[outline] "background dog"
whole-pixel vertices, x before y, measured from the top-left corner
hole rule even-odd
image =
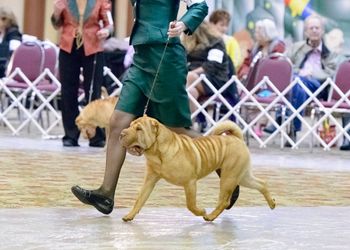
[[[147,169],[144,183],[133,208],[123,219],[125,221],[131,221],[139,211],[148,198],[158,180],[162,178],[175,185],[183,186],[185,191],[187,207],[192,213],[198,216],[203,216],[206,221],[213,221],[229,204],[231,195],[237,185],[239,185],[257,190],[263,194],[271,209],[275,208],[275,201],[271,197],[265,182],[253,176],[251,169],[250,156],[249,151],[243,139],[241,129],[234,123],[230,121],[226,121],[218,124],[214,129],[211,135],[192,139],[185,135],[178,135],[154,119],[144,116],[132,122],[129,128],[123,130],[120,136],[121,143],[127,149],[129,153],[136,155],[145,155],[147,162]],[[205,209],[197,207],[196,202],[196,181],[219,169],[221,170],[219,200],[216,208],[207,216]]]
[[[105,128],[106,132],[106,140],[108,140],[109,132],[109,121],[112,114],[115,108],[116,102],[117,104],[118,98],[116,97],[107,97],[102,99],[98,99],[91,102],[82,109],[79,115],[76,119],[75,122],[81,133],[85,139],[90,139],[94,137],[96,132],[96,127]]]

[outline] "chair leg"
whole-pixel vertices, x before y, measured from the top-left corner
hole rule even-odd
[[[35,94],[34,90],[31,94],[30,102],[29,113],[32,114],[34,109]],[[28,123],[27,132],[30,133],[31,122]]]
[[[344,134],[343,138],[343,142],[340,148],[340,150],[350,150],[350,142]],[[350,123],[350,115],[346,116],[343,115],[342,120],[342,124],[343,128]],[[350,135],[350,129],[348,129],[348,130],[344,132],[348,134]]]
[[[315,123],[315,119],[317,115],[316,114],[316,109],[314,108],[312,108],[310,117],[311,119],[311,127],[314,127]],[[314,137],[312,132],[311,135],[309,147],[311,154],[313,151]],[[317,132],[317,129],[316,130]]]
[[[216,122],[219,121],[220,117],[220,112],[222,104],[221,102],[216,102],[215,105],[215,120]]]
[[[281,119],[280,117],[281,121],[277,124],[282,125],[283,121],[284,123],[286,119],[286,108],[287,107],[283,106],[281,108]],[[284,148],[285,142],[284,143],[284,138],[282,132],[281,133],[281,146],[280,144],[281,149]],[[287,129],[288,131],[288,128]]]

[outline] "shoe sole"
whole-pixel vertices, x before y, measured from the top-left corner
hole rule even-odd
[[[90,202],[86,199],[80,196],[80,192],[78,191],[73,187],[71,189],[72,192],[78,200],[85,204],[90,205],[94,207],[100,212],[107,215],[108,214],[110,214],[113,210],[113,206],[110,210],[110,208],[106,209],[106,207],[102,207],[97,203],[92,203]]]

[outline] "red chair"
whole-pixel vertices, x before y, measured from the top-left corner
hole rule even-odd
[[[56,83],[49,76],[50,72],[56,79],[57,77],[58,53],[57,46],[49,42],[42,42],[41,45],[44,51],[43,56],[43,65],[42,72],[46,73],[45,77],[37,83],[35,87],[35,91],[32,92],[30,106],[30,112],[32,112],[35,107],[40,109],[38,116],[41,122],[42,126],[45,126],[42,117],[42,110],[46,109],[47,113],[47,127],[50,126],[50,116],[49,111],[51,110],[57,118],[56,121],[60,118],[56,111],[58,110],[58,105],[57,98],[59,94],[60,90],[60,85]],[[53,101],[53,107],[47,104],[44,104],[45,99],[42,97],[48,98]],[[39,99],[39,94],[43,96]]]
[[[41,46],[38,42],[24,42],[14,51],[7,69],[7,76],[4,80],[5,88],[2,98],[8,106],[6,107],[4,112],[8,113],[15,108],[18,110],[19,119],[21,114],[21,109],[24,113],[27,105],[27,98],[30,93],[32,89],[30,85],[35,81],[40,74],[42,69],[43,63],[43,50]]]
[[[241,106],[260,110],[263,115],[258,114],[258,116],[248,123],[251,127],[253,125],[262,117],[270,117],[269,121],[273,122],[275,120],[269,114],[269,112],[278,109],[276,108],[282,109],[282,120],[284,120],[286,107],[286,99],[288,99],[290,93],[289,91],[285,91],[292,81],[293,75],[293,69],[292,64],[289,59],[284,55],[277,52],[266,57],[260,58],[258,60],[251,69],[251,73],[248,79],[246,89],[253,95],[247,98],[245,93],[241,97],[241,99],[246,98],[248,100]],[[262,90],[266,90],[271,95],[267,96],[260,96],[259,94]],[[280,127],[277,123],[273,125],[277,127],[276,133],[281,131]],[[278,96],[279,92],[284,94],[284,99]],[[262,141],[256,137],[261,145],[263,145]],[[284,144],[282,140],[281,145]]]
[[[14,133],[16,133],[26,125],[32,121],[39,129],[44,134],[46,134],[42,125],[40,125],[35,121],[40,115],[41,110],[48,108],[54,111],[51,105],[46,102],[45,93],[47,90],[48,95],[52,95],[53,92],[56,97],[59,84],[52,84],[52,80],[42,73],[46,67],[50,72],[55,73],[57,60],[57,55],[54,49],[39,41],[24,42],[16,49],[11,58],[8,70],[8,74],[4,81],[5,83],[5,97],[8,104],[4,112],[6,116],[11,110],[17,108],[19,119],[21,122],[20,126],[16,129],[10,126]],[[33,113],[34,103],[35,98],[39,101],[36,106],[41,108]],[[25,113],[26,119],[21,119],[21,113]],[[7,118],[6,120],[7,125],[11,125]],[[55,112],[57,119],[61,118]],[[49,100],[53,100],[51,96]]]
[[[334,82],[330,81],[330,85],[331,85],[327,101],[320,101],[321,106],[314,103],[312,114],[316,114],[317,121],[321,119],[321,113],[330,112],[330,114],[336,113],[343,114],[350,113],[350,60],[346,60],[339,65],[334,78]],[[327,149],[334,144],[341,134],[343,134],[350,139],[350,136],[347,131],[350,129],[350,123],[345,128],[341,126],[337,128],[342,132],[331,141],[327,143]],[[314,125],[314,116],[312,116],[312,122]],[[311,145],[313,145],[313,136],[312,141]]]

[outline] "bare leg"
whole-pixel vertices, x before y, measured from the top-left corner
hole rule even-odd
[[[120,171],[124,162],[126,154],[126,150],[121,144],[119,140],[119,135],[123,129],[129,127],[130,123],[135,119],[134,115],[117,110],[115,110],[112,115],[110,121],[110,128],[106,156],[106,165],[104,178],[103,183],[99,189],[95,191],[112,199],[114,198],[116,186],[119,178]]]
[[[205,95],[205,91],[203,87],[202,83],[199,83],[192,88],[188,91],[190,95],[194,97],[197,101],[199,97]],[[193,72],[189,72],[187,76],[187,80],[186,87],[188,87],[199,78],[199,76],[198,74]],[[196,105],[191,101],[190,102],[190,108],[192,114],[196,109]]]

